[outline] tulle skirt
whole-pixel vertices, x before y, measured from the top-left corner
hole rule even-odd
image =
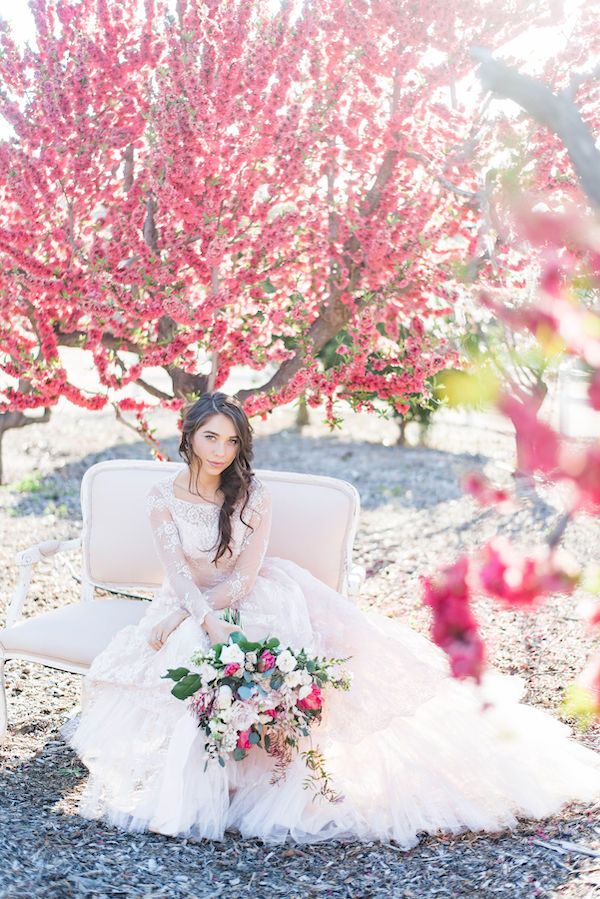
[[[273,844],[290,838],[300,844],[330,839],[392,841],[409,849],[422,833],[499,830],[515,825],[517,817],[542,818],[557,812],[568,800],[600,800],[600,757],[569,739],[569,730],[546,713],[519,703],[521,684],[517,678],[488,674],[481,688],[451,680],[443,653],[403,624],[376,613],[365,613],[292,562],[268,558],[252,591],[242,607],[242,628],[250,637],[275,636],[294,649],[304,647],[327,656],[350,657],[351,690],[326,693],[324,716],[309,740],[320,751],[338,801],[332,802],[306,786],[307,769],[300,755],[295,756],[282,779],[272,784],[273,759],[261,749],[252,749],[242,761],[227,760],[224,768],[205,755],[204,736],[184,705],[170,694],[172,682],[161,679],[169,667],[185,665],[193,651],[209,645],[206,634],[188,618],[156,653],[146,641],[151,627],[173,609],[174,598],[166,590],[150,604],[141,624],[123,629],[94,663],[85,680],[82,713],[66,736],[91,772],[80,805],[82,816],[100,818],[125,829],[220,840],[229,828]]]

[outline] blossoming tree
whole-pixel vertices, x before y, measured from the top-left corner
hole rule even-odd
[[[5,376],[0,389],[0,414],[18,413],[23,424],[29,409],[50,409],[60,397],[92,410],[111,402],[142,417],[146,406],[157,402],[173,409],[209,387],[222,385],[236,365],[267,371],[262,385],[238,392],[249,414],[264,413],[303,394],[315,405],[325,400],[332,420],[336,396],[360,404],[379,396],[398,408],[448,361],[449,344],[430,335],[429,323],[450,312],[457,287],[448,268],[449,244],[461,237],[467,246],[477,240],[476,184],[466,151],[474,119],[456,100],[456,84],[476,65],[468,50],[475,44],[498,46],[541,15],[537,3],[518,0],[411,4],[394,0],[220,0],[163,2],[126,0],[30,0],[36,26],[35,46],[21,50],[4,23],[0,32],[0,114],[11,130],[0,143],[0,364]],[[60,347],[80,347],[92,355],[100,387],[86,392],[71,382],[59,355]],[[337,364],[324,369],[317,356],[340,333]],[[158,365],[169,375],[171,390],[158,386],[147,372]],[[130,383],[145,389],[146,400],[123,392]]]

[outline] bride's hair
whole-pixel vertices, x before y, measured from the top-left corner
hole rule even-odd
[[[181,440],[179,450],[180,455],[185,459],[191,471],[196,470],[196,491],[198,492],[198,471],[196,467],[196,457],[192,445],[193,434],[214,414],[225,414],[233,423],[238,439],[237,452],[233,462],[221,473],[220,490],[224,497],[219,518],[219,541],[213,562],[217,562],[227,551],[232,554],[230,546],[232,534],[231,516],[236,506],[240,505],[240,519],[247,525],[242,516],[248,502],[250,486],[253,478],[251,463],[253,457],[252,438],[252,428],[243,407],[236,399],[221,392],[211,392],[204,395],[184,411]]]

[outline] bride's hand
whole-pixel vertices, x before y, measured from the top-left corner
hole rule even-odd
[[[214,613],[208,613],[205,618],[203,624],[212,645],[219,643],[227,643],[229,639],[230,634],[240,630],[240,626],[232,624],[221,619]]]
[[[178,610],[169,615],[152,628],[148,636],[148,642],[154,650],[160,650],[172,632],[188,617],[188,613],[183,610]]]

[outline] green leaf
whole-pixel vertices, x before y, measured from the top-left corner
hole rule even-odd
[[[188,674],[183,678],[172,688],[171,693],[177,698],[181,700],[185,700],[194,694],[201,687],[201,679],[199,675],[195,674]]]
[[[283,676],[280,674],[275,674],[271,676],[270,685],[273,690],[276,690],[280,688],[283,682]]]
[[[267,752],[269,752],[270,748],[270,737],[267,733],[264,737],[264,747]]]
[[[578,728],[585,730],[590,727],[593,721],[600,717],[600,709],[596,704],[593,695],[581,685],[574,683],[567,687],[562,705],[562,710],[566,716],[576,719]]]
[[[230,641],[234,643],[239,644],[243,642],[247,642],[245,635],[239,631],[235,631],[230,634]]]
[[[219,754],[218,759],[219,764],[221,767],[225,767],[225,761]]]
[[[252,731],[249,736],[248,738],[250,743],[255,745],[259,743],[260,743],[260,736],[257,732],[253,731]]]
[[[584,573],[583,580],[581,584],[582,589],[587,593],[598,594],[600,593],[600,567],[593,566],[595,567],[589,567]]]
[[[275,638],[271,638],[267,641],[266,645],[269,650],[273,649],[280,645],[280,643],[279,639]]]
[[[236,747],[233,751],[233,758],[235,761],[239,761],[246,757],[246,750],[243,749],[239,747]]]
[[[189,673],[189,669],[184,667],[180,667],[175,669],[168,669],[167,673],[161,677],[164,679],[167,678],[171,679],[175,681],[179,681]]]
[[[262,287],[265,293],[270,294],[275,293],[277,289],[268,278],[267,280],[262,281],[260,286]]]

